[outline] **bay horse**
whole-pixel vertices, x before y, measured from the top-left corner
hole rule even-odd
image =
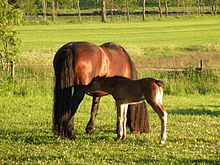
[[[116,76],[114,77],[107,77],[95,78],[92,82],[87,88],[87,92],[91,94],[94,92],[105,92],[112,95],[116,102],[117,110],[117,136],[116,141],[126,138],[126,131],[127,111],[128,105],[140,102],[146,100],[158,115],[161,121],[161,137],[160,142],[161,144],[165,143],[166,137],[167,114],[164,108],[162,103],[163,91],[165,84],[162,80],[156,80],[152,78],[145,78],[138,80],[133,80],[122,77]]]
[[[56,53],[54,58],[53,63],[55,74],[54,100],[53,113],[53,129],[55,134],[59,136],[73,140],[76,138],[73,132],[74,128],[74,115],[76,112],[79,105],[83,99],[86,92],[86,86],[95,78],[99,76],[104,76],[108,77],[113,76],[122,76],[131,79],[136,79],[137,74],[133,62],[124,48],[116,44],[110,42],[97,46],[91,43],[87,42],[70,42],[61,47]],[[136,109],[132,111],[141,111],[141,113],[135,114],[131,117],[130,129],[135,131],[137,127],[137,132],[145,132],[148,128],[148,120],[143,117],[147,115],[146,104],[138,104],[134,106],[130,106],[130,109]],[[86,130],[87,134],[94,134],[94,124],[95,118],[98,112],[99,103],[102,96],[107,95],[107,93],[103,92],[96,92],[92,94],[93,99],[90,119],[87,125]]]

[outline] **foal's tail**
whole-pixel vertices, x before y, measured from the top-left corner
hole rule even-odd
[[[60,136],[67,136],[69,135],[65,135],[67,127],[68,127],[66,123],[70,116],[70,106],[69,108],[71,98],[72,96],[72,86],[74,85],[74,81],[73,62],[73,54],[71,49],[69,49],[61,48],[56,54],[54,58],[54,64],[55,78],[54,97],[53,118],[53,129],[54,133]]]
[[[161,88],[165,88],[165,84],[164,81],[160,80],[155,80],[155,81],[157,85],[163,87]]]

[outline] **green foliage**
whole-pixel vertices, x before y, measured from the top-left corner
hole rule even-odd
[[[35,1],[36,0],[24,0],[26,1],[22,0],[17,0],[16,6],[20,8],[24,13],[26,16],[32,16],[37,14],[39,10],[37,5]]]
[[[17,31],[13,29],[13,26],[18,24],[21,22],[22,18],[22,13],[20,10],[16,9],[15,9],[10,5],[4,1],[0,1],[0,58],[2,62],[5,61],[17,61],[21,50],[20,49],[21,40],[17,37]]]
[[[22,18],[22,12],[20,10],[16,9],[13,9],[15,8],[4,1],[0,1],[0,26],[1,28],[5,28],[11,26],[19,24]]]

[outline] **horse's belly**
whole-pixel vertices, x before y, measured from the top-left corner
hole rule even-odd
[[[86,94],[90,96],[95,96],[100,97],[108,95],[108,93],[101,91],[96,91],[94,92],[87,92]]]

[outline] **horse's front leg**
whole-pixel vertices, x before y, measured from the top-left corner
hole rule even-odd
[[[86,133],[91,135],[94,134],[94,125],[95,119],[98,113],[99,104],[100,100],[100,97],[93,96],[93,100],[92,104],[91,113],[90,119],[87,125],[86,129]]]
[[[75,136],[73,132],[72,132],[74,129],[74,114],[75,114],[77,110],[79,105],[83,99],[85,94],[85,86],[78,86],[74,87],[74,92],[72,98],[71,97],[70,110],[71,110],[68,116],[67,115],[66,123],[62,123],[64,124],[64,136],[69,139],[71,140],[75,140],[76,137]]]
[[[126,104],[120,104],[116,103],[117,105],[117,139],[116,137],[115,141],[119,141],[125,138],[126,134],[126,119],[127,109],[128,105]]]

